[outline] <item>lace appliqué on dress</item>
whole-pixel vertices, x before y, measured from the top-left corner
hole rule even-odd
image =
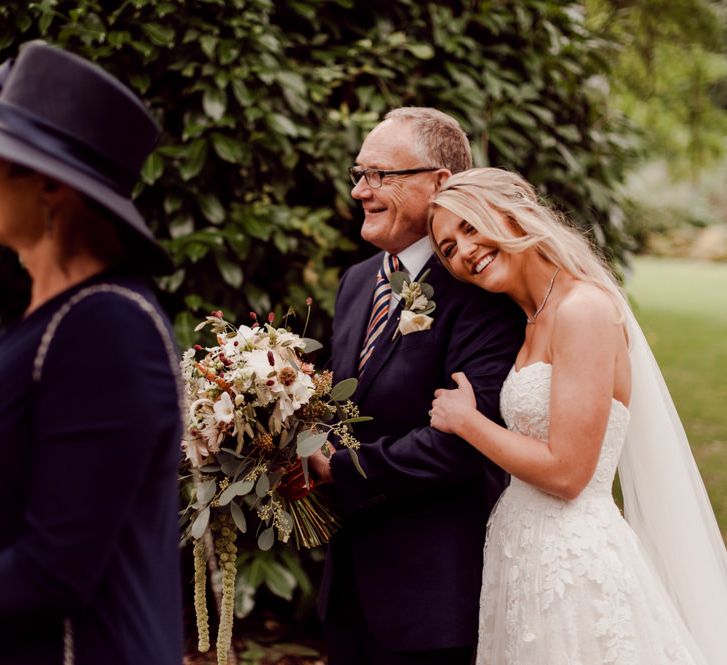
[[[625,522],[612,498],[611,489],[629,420],[628,409],[614,399],[596,471],[587,488],[571,502],[547,494],[515,478],[498,503],[488,524],[480,618],[477,665],[695,665],[679,637],[684,629],[669,600],[642,553],[637,538]],[[551,365],[539,362],[511,372],[501,391],[501,411],[509,429],[547,442],[549,425]]]

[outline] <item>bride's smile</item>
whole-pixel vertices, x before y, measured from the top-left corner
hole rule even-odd
[[[473,274],[477,275],[490,266],[490,265],[495,259],[498,254],[498,250],[494,250],[487,254],[483,259],[478,261],[475,265],[473,270]]]

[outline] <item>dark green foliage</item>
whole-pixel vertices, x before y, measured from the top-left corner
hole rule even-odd
[[[189,344],[190,323],[206,310],[220,307],[234,320],[252,309],[260,314],[292,304],[299,309],[308,294],[330,315],[340,270],[371,251],[358,239],[359,213],[350,199],[346,168],[353,161],[363,137],[388,109],[401,105],[433,105],[458,117],[472,138],[477,162],[519,170],[618,257],[622,257],[621,208],[614,194],[629,149],[620,120],[610,115],[606,100],[604,45],[586,29],[580,3],[557,0],[502,0],[428,3],[415,0],[291,0],[275,3],[271,0],[128,0],[124,2],[43,0],[6,2],[0,8],[0,55],[11,55],[21,42],[40,37],[95,60],[137,91],[152,109],[165,131],[160,146],[146,165],[136,201],[157,234],[166,241],[179,270],[163,283],[182,344]],[[329,319],[319,315],[310,334],[324,337]]]

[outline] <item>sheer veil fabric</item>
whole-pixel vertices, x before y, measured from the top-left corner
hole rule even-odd
[[[701,653],[705,665],[723,665],[727,652],[727,553],[707,493],[695,462],[683,427],[660,370],[632,310],[626,305],[626,322],[629,334],[632,377],[631,417],[626,440],[619,463],[619,476],[624,498],[625,518],[637,534],[646,553],[665,585]]]

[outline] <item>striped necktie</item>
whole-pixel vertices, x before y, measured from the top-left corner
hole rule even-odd
[[[372,308],[363,346],[359,357],[358,370],[360,376],[367,362],[373,353],[377,340],[385,328],[388,319],[389,303],[392,291],[390,281],[390,275],[400,269],[399,261],[397,255],[388,255],[384,260],[377,276],[377,280],[372,303]]]

